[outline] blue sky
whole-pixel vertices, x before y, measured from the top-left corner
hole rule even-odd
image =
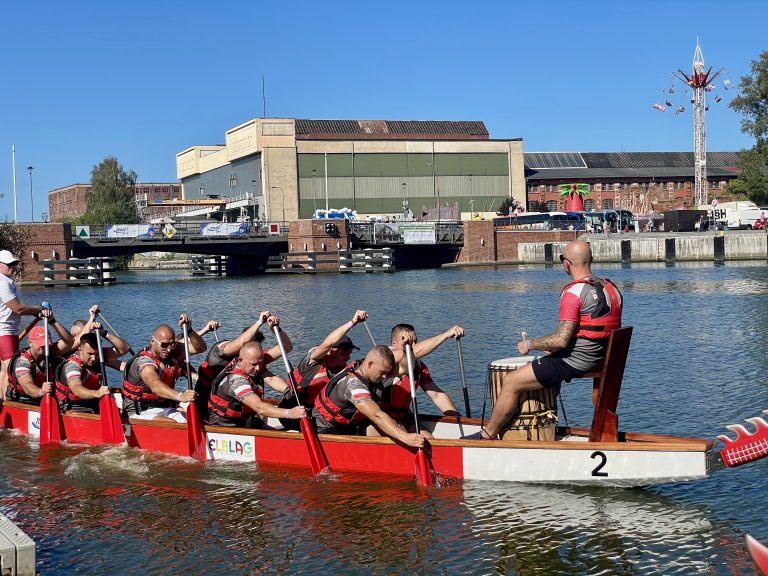
[[[106,156],[114,155],[143,182],[175,181],[175,154],[191,145],[223,143],[226,130],[262,113],[262,73],[266,78],[267,116],[321,119],[424,119],[484,121],[493,138],[523,138],[525,151],[691,151],[693,136],[690,108],[677,83],[673,104],[686,104],[686,113],[658,112],[651,105],[669,98],[670,73],[679,68],[689,73],[698,36],[707,66],[725,67],[733,86],[721,103],[711,105],[707,117],[708,150],[719,151],[751,147],[752,140],[740,132],[740,117],[726,106],[740,79],[768,45],[765,39],[768,4],[762,1],[523,2],[335,1],[127,1],[119,3],[77,0],[53,1],[4,2],[0,16],[0,46],[3,80],[0,84],[0,194],[0,217],[13,217],[11,145],[16,144],[18,219],[30,220],[28,165],[32,165],[35,217],[47,209],[47,191],[76,182],[89,182],[91,169]]]

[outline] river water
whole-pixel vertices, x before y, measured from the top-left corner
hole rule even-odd
[[[0,509],[36,540],[39,570],[46,574],[412,574],[755,574],[744,543],[744,532],[768,542],[764,500],[768,485],[768,461],[721,471],[704,481],[644,489],[595,489],[467,482],[420,491],[411,480],[380,475],[343,474],[315,481],[307,469],[276,466],[197,462],[119,447],[58,447],[41,450],[26,438],[5,430],[0,433]],[[138,349],[159,322],[173,323],[182,310],[191,314],[195,327],[212,318],[222,321],[221,337],[234,336],[265,308],[277,313],[295,345],[292,362],[360,308],[370,311],[369,324],[376,339],[385,343],[393,323],[413,322],[421,340],[459,323],[468,333],[462,342],[473,415],[481,414],[488,361],[514,355],[521,330],[535,337],[554,330],[559,292],[567,280],[560,267],[507,267],[398,272],[394,274],[272,276],[222,279],[194,279],[185,272],[127,272],[113,288],[23,289],[23,302],[49,300],[62,323],[84,316],[89,305],[99,302],[108,320]],[[714,438],[728,424],[758,415],[767,406],[765,374],[768,368],[768,268],[760,262],[718,266],[706,265],[603,267],[595,271],[617,282],[625,297],[624,323],[635,326],[619,409],[621,429]],[[450,339],[427,359],[433,374],[463,410],[456,346]],[[591,382],[582,379],[563,387],[569,423],[589,426]],[[364,330],[357,326],[350,335],[362,348],[368,342]],[[424,412],[435,412],[425,397],[419,405]]]

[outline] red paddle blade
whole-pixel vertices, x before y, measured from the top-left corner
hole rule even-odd
[[[203,462],[207,459],[205,436],[197,408],[194,402],[190,402],[187,408],[186,414],[187,422],[187,431],[189,456]]]
[[[431,466],[426,454],[422,448],[417,451],[415,462],[415,473],[417,485],[422,486],[432,486],[432,481]]]
[[[42,445],[55,443],[59,443],[62,439],[61,424],[58,404],[51,393],[46,393],[42,399],[40,409],[40,431],[39,444]]]
[[[739,424],[726,426],[729,430],[736,433],[736,439],[732,440],[724,435],[717,436],[725,445],[720,454],[726,467],[736,467],[763,458],[768,455],[768,423],[759,416],[745,420],[755,427],[755,432],[749,432],[744,426]]]
[[[309,457],[313,474],[316,475],[330,468],[329,464],[320,444],[317,434],[307,417],[301,419],[300,424],[301,429]]]
[[[119,413],[116,402],[111,393],[102,397],[99,402],[99,410],[101,426],[102,442],[108,444],[121,444],[125,442],[125,438]]]
[[[746,541],[750,554],[762,573],[768,575],[768,548],[767,548],[749,535],[746,535]]]

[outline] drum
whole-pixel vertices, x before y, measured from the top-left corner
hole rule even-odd
[[[506,440],[526,440],[530,441],[543,440],[550,441],[554,440],[557,420],[557,400],[558,388],[536,390],[523,392],[520,397],[517,410],[510,421],[503,428],[502,438]],[[532,356],[523,356],[502,359],[494,361],[489,364],[489,386],[492,405],[494,405],[501,390],[504,379],[507,374],[523,366],[536,358]]]

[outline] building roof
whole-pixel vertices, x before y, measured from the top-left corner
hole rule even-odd
[[[524,153],[524,159],[527,179],[540,180],[556,180],[580,178],[589,179],[608,179],[635,178],[646,179],[655,177],[666,178],[692,178],[694,174],[694,154],[690,152],[622,152],[618,153],[554,152],[552,153]],[[709,177],[735,177],[738,172],[736,165],[738,158],[738,152],[709,152],[707,156],[707,172]]]
[[[318,120],[296,119],[296,138],[305,140],[342,139],[356,140],[369,139],[413,139],[417,140],[438,139],[466,140],[489,139],[489,133],[482,121],[419,121],[415,120],[401,121],[373,120]]]

